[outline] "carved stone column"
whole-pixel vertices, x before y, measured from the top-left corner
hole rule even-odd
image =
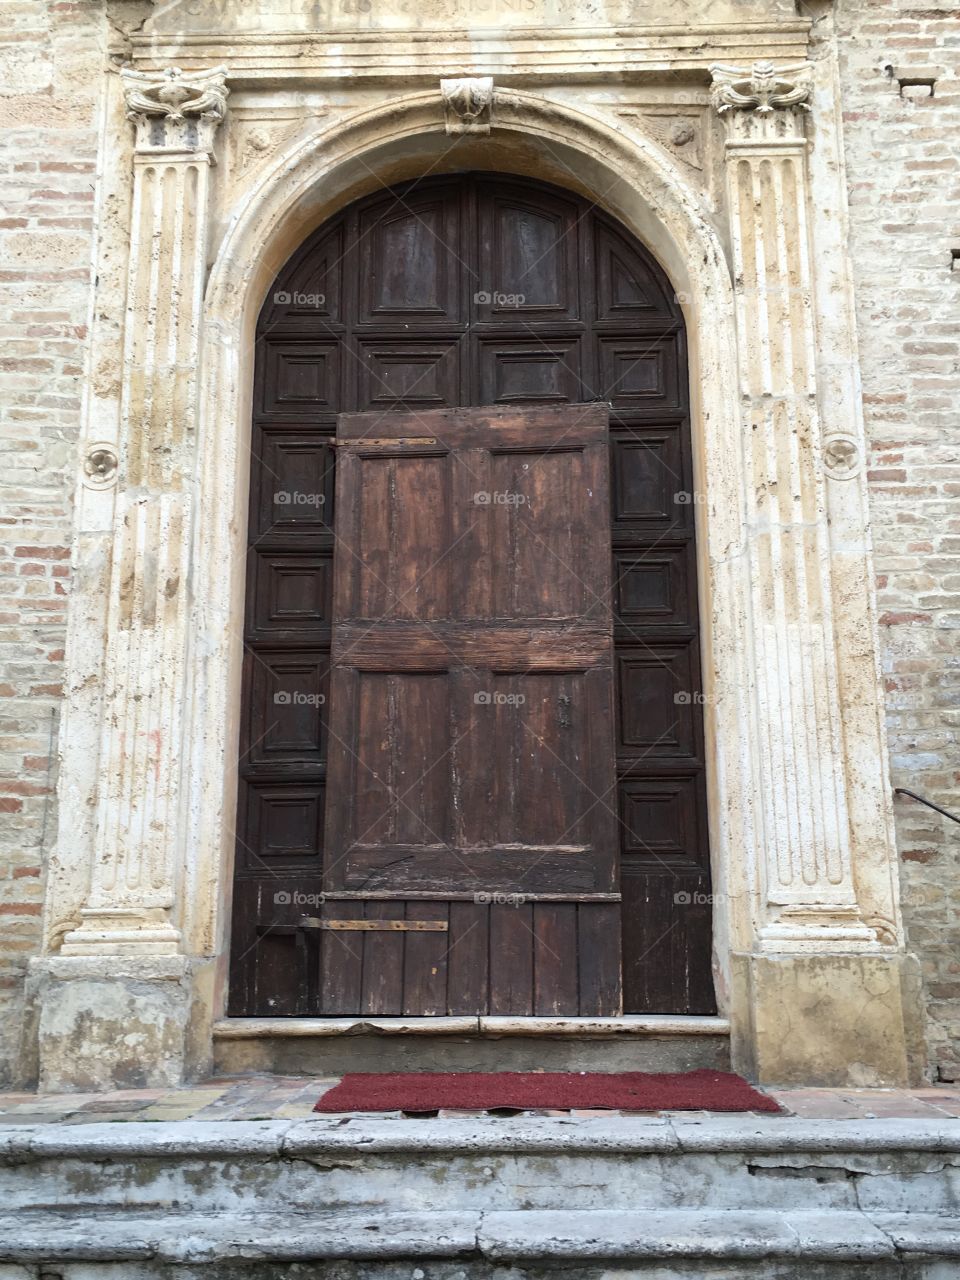
[[[214,135],[226,109],[225,68],[194,74],[174,68],[159,74],[122,71],[127,113],[136,130],[120,434],[119,485],[114,524],[104,711],[101,742],[96,851],[89,895],[80,926],[65,935],[62,956],[116,955],[171,956],[179,952],[179,932],[173,920],[180,796],[181,744],[188,609],[187,596],[199,327],[204,281],[209,179]]]
[[[750,478],[748,490],[756,681],[763,741],[759,745],[763,847],[760,946],[773,951],[843,949],[873,944],[875,935],[860,917],[852,872],[833,617],[833,601],[816,378],[816,340],[807,190],[805,125],[812,68],[802,64],[776,70],[767,63],[748,70],[714,65],[713,101],[727,124],[726,165],[737,310],[737,333],[744,441]]]
[[[816,68],[805,62],[779,68],[761,62],[750,68],[712,66],[712,100],[726,127],[726,188],[736,306],[736,336],[745,463],[750,591],[748,624],[756,710],[759,792],[753,799],[758,834],[755,935],[751,953],[740,957],[741,993],[734,1018],[734,1058],[738,1066],[767,1081],[818,1080],[822,1083],[903,1083],[912,1072],[904,991],[909,978],[897,936],[864,905],[854,856],[853,785],[837,639],[837,610],[862,609],[862,632],[869,626],[869,601],[845,598],[834,581],[827,486],[846,474],[857,451],[854,422],[821,424],[821,405],[836,406],[820,372],[837,354],[823,351],[817,283],[817,227],[809,225],[825,194],[812,199],[808,132]],[[877,809],[887,806],[882,759],[870,775]],[[868,857],[894,859],[893,850],[873,846]],[[816,120],[826,140],[836,121]],[[843,341],[855,343],[852,323]]]

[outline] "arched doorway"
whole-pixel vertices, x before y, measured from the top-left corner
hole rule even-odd
[[[711,1013],[715,1007],[710,968],[710,889],[700,685],[693,485],[684,327],[679,307],[661,270],[637,241],[589,201],[545,184],[490,174],[436,177],[362,199],[321,227],[289,260],[268,295],[257,326],[246,623],[230,1003],[232,1015],[408,1014],[375,977],[393,962],[385,935],[373,930],[358,942],[356,989],[349,1005],[324,1003],[314,948],[289,907],[307,915],[323,891],[321,845],[328,750],[324,709],[328,685],[334,494],[333,436],[339,411],[610,401],[617,697],[616,798],[620,832],[624,1012]],[[509,1008],[495,1002],[462,1007],[445,987],[430,1013],[576,1013],[535,990],[511,995]],[[534,946],[538,926],[534,902],[525,929]],[[380,909],[373,900],[362,907],[372,920]]]

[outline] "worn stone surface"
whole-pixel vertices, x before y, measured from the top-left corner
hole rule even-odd
[[[593,1275],[592,1264],[607,1268],[596,1275],[795,1275],[778,1268],[789,1261],[808,1276],[882,1276],[889,1261],[898,1277],[923,1275],[913,1263],[955,1265],[960,1249],[955,1187],[960,1161],[960,1123],[815,1121],[740,1116],[668,1119],[659,1129],[611,1116],[601,1120],[536,1117],[412,1121],[387,1117],[319,1117],[313,1122],[106,1124],[65,1131],[45,1126],[0,1131],[0,1266],[39,1265],[83,1279],[82,1262],[120,1280],[135,1274],[189,1276],[201,1264],[207,1276],[266,1276],[258,1265],[312,1266],[302,1274],[352,1275],[318,1269],[365,1259],[375,1275],[443,1275],[443,1259],[455,1260],[465,1275]]]

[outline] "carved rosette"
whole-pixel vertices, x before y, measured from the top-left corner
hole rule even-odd
[[[804,114],[810,111],[813,67],[810,63],[793,63],[778,68],[768,62],[756,62],[750,69],[714,63],[709,69],[712,79],[711,99],[715,109],[727,123],[729,141],[768,144],[774,140],[799,141],[804,138]]]
[[[492,122],[494,94],[494,86],[492,77],[474,78],[446,78],[441,80],[441,95],[443,101],[446,133],[451,136],[466,135],[489,135]]]
[[[229,90],[226,86],[226,68],[221,66],[204,72],[186,72],[175,66],[160,72],[141,72],[125,69],[121,72],[127,117],[136,124],[138,153],[170,150],[209,151],[217,127],[224,117]]]
[[[98,442],[89,446],[83,460],[84,485],[92,489],[108,489],[117,483],[118,459],[115,445],[104,442]]]
[[[833,480],[850,480],[860,473],[860,450],[856,440],[850,435],[833,434],[825,441],[823,449],[823,463],[825,472]]]

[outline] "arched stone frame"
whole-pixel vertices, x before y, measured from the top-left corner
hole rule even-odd
[[[240,645],[235,619],[242,616],[247,477],[244,447],[249,431],[254,326],[263,298],[283,262],[312,229],[368,186],[437,171],[437,154],[450,150],[437,94],[418,94],[363,113],[294,146],[266,172],[226,227],[206,293],[201,377],[199,519],[194,545],[197,614],[190,670],[192,720],[186,736],[192,750],[186,847],[203,855],[185,868],[183,933],[192,953],[224,956],[229,943],[227,898],[232,857]],[[733,330],[733,299],[729,272],[718,235],[700,202],[666,158],[638,135],[628,139],[594,118],[527,93],[498,93],[496,127],[471,153],[471,167],[528,173],[530,164],[559,185],[576,186],[621,220],[658,257],[681,299],[690,336],[691,406],[698,492],[707,494],[707,503],[697,505],[701,616],[710,618],[718,598],[733,600],[732,584],[727,584],[731,548],[743,548],[741,482],[736,472],[738,418],[735,365],[723,336]],[[728,958],[733,947],[748,945],[752,880],[749,865],[728,855],[732,846],[749,844],[740,806],[724,803],[724,796],[749,794],[749,760],[739,748],[748,738],[746,680],[736,672],[745,650],[734,633],[716,635],[707,627],[704,642],[710,831],[715,884],[715,969],[721,1010],[729,984]],[[221,965],[215,1004],[222,1008],[225,973]],[[536,155],[523,156],[527,138],[541,141]],[[463,168],[463,146],[458,146],[447,162]],[[732,786],[717,779],[738,778]]]
[[[747,115],[729,131],[726,156],[728,226],[718,221],[663,151],[640,135],[554,100],[520,91],[497,92],[490,136],[461,139],[449,165],[538,175],[596,199],[652,251],[682,300],[689,342],[697,517],[718,1002],[731,1021],[734,1064],[763,1080],[833,1083],[902,1083],[916,1068],[916,969],[902,951],[877,672],[863,469],[820,449],[842,436],[863,452],[852,311],[840,216],[827,214],[830,200],[842,202],[842,161],[834,131],[837,96],[824,63],[813,93],[824,121],[809,154],[798,117],[774,116],[769,132]],[[217,246],[201,308],[197,291],[207,213],[194,222],[188,306],[174,290],[164,303],[193,338],[199,362],[196,405],[183,424],[195,440],[180,496],[154,486],[165,566],[190,588],[174,594],[175,622],[146,636],[162,661],[137,663],[133,685],[115,679],[105,701],[98,777],[123,754],[122,715],[172,688],[182,710],[162,749],[170,772],[157,811],[145,813],[131,768],[116,811],[101,799],[97,852],[72,854],[69,827],[61,828],[60,868],[71,886],[90,885],[80,926],[65,934],[62,951],[35,962],[42,1080],[48,1083],[119,1079],[129,1067],[109,1061],[116,1016],[134,1017],[145,1079],[168,1082],[209,1062],[213,1024],[224,1008],[234,817],[253,338],[258,309],[277,270],[313,227],[364,191],[439,169],[445,147],[443,100],[433,91],[390,100],[290,144],[235,201],[211,242]],[[816,495],[815,544],[805,550],[803,522],[770,523],[759,503],[785,465],[792,478],[804,451],[802,480]],[[143,458],[150,421],[135,405],[121,420],[119,519],[114,519],[114,566],[141,555],[129,518],[143,500],[124,486],[124,429]],[[768,566],[771,545],[827,602],[814,626],[798,627]],[[744,251],[763,219],[817,220],[819,258],[812,272],[809,238],[775,236],[768,259]],[[200,150],[161,146],[161,164],[178,166],[206,199],[213,119]],[[802,767],[784,776],[792,829],[778,828],[769,752],[780,734]],[[152,240],[132,223],[128,345],[138,343],[139,302],[133,282]],[[832,778],[831,841],[814,838],[828,801],[809,784]],[[122,831],[125,812],[150,821],[152,849]],[[140,864],[116,897],[101,868],[122,868],[124,857]],[[795,361],[777,325],[803,333],[809,361]],[[85,1064],[72,1062],[70,1028],[85,1027]],[[77,791],[77,752],[60,780],[64,795]],[[137,161],[149,176],[158,159],[149,135]],[[77,684],[88,681],[89,659],[82,653],[71,668]],[[782,382],[765,383],[774,350]],[[141,741],[155,731],[135,712]],[[46,911],[52,925],[63,911],[54,899]],[[178,537],[165,535],[173,503]],[[735,72],[735,83],[750,89],[749,73]]]

